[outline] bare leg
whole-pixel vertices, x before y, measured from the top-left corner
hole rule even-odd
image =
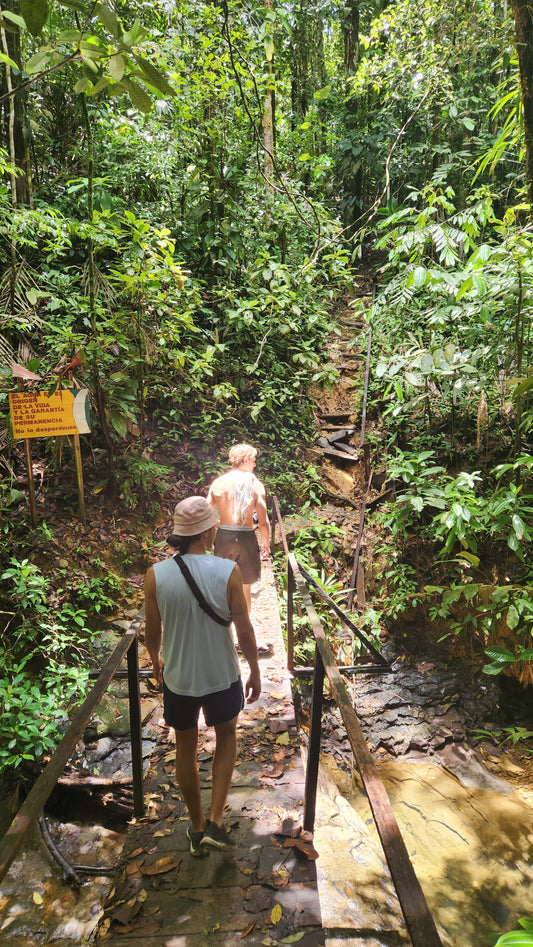
[[[221,827],[223,823],[223,814],[235,766],[237,751],[237,738],[236,729],[238,716],[223,724],[215,725],[216,745],[212,768],[212,792],[211,809],[209,819]]]
[[[244,594],[248,609],[248,613],[250,615],[252,602],[251,601],[251,584],[243,584],[243,588]]]
[[[198,727],[185,730],[176,730],[176,771],[177,781],[187,807],[194,831],[204,831],[206,822],[202,808],[200,781],[197,761],[198,739]]]

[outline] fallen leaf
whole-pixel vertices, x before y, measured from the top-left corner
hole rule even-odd
[[[301,931],[288,935],[280,941],[283,944],[290,944],[295,943],[299,941],[304,937],[305,931]]]
[[[37,892],[33,892],[33,902],[37,905],[41,905],[45,902],[41,894]]]
[[[284,770],[283,766],[278,764],[277,766],[273,766],[264,770],[261,774],[259,779],[276,779],[280,778],[284,774]]]
[[[240,938],[243,939],[249,935],[254,928],[256,923],[255,919],[253,921],[249,923],[249,925],[242,930],[240,934]]]
[[[272,871],[272,881],[275,887],[284,887],[288,885],[291,879],[291,875],[288,869],[287,870],[284,866]]]
[[[289,744],[289,735],[288,731],[281,733],[276,739],[276,744],[285,745]]]
[[[270,914],[270,921],[274,926],[281,920],[282,914],[282,909],[278,902],[276,903],[273,908]]]
[[[157,914],[160,910],[160,906],[158,905],[153,905],[150,907],[146,907],[144,910],[145,916],[149,916]]]
[[[133,851],[131,853],[127,858],[132,859],[143,853],[144,849],[142,847],[138,847]]]
[[[139,927],[135,928],[135,934],[143,936],[152,936],[160,930],[160,923],[154,919],[148,921]]]
[[[283,692],[277,691],[272,690],[270,693],[270,696],[275,699],[286,699],[287,695]]]
[[[138,902],[142,904],[143,903],[145,902],[148,896],[148,894],[146,890],[145,889],[141,889],[137,897]]]
[[[181,862],[181,858],[177,858],[174,856],[167,856],[146,867],[139,867],[143,875],[156,875],[165,873],[179,866]]]
[[[318,852],[314,848],[311,842],[307,842],[300,837],[298,838],[287,838],[284,843],[284,848],[296,848],[302,852],[310,860],[316,860],[319,856]]]
[[[113,920],[112,924],[114,932],[122,934],[127,934],[133,930],[133,926],[129,924],[126,924]]]

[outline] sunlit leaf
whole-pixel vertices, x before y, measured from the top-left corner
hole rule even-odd
[[[135,55],[135,59],[142,72],[142,76],[147,82],[164,95],[173,96],[177,94],[175,90],[168,81],[165,75],[151,62],[139,55]]]
[[[273,908],[270,915],[270,922],[274,925],[278,923],[281,919],[282,915],[282,909],[278,902],[276,903]]]

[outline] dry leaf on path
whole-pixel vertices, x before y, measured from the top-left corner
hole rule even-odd
[[[155,934],[159,931],[161,926],[159,921],[152,919],[146,922],[138,927],[135,928],[135,936],[145,936],[149,937]]]
[[[273,908],[270,914],[270,921],[274,926],[281,920],[282,914],[282,909],[278,902],[276,903]]]
[[[174,856],[166,856],[149,866],[139,867],[143,875],[156,875],[165,873],[179,866],[182,859]]]
[[[318,859],[319,855],[311,842],[307,842],[300,837],[298,838],[287,838],[284,843],[284,848],[295,848],[302,852],[310,860],[314,860]]]
[[[112,924],[113,932],[121,934],[125,934],[129,933],[133,930],[133,926],[129,924],[125,924],[117,921],[113,921]]]
[[[260,779],[278,779],[284,774],[284,770],[283,766],[278,764],[276,767],[271,767],[263,771],[260,776]]]
[[[290,883],[291,879],[291,874],[289,870],[285,867],[281,867],[272,871],[272,882],[276,888],[285,887]]]
[[[248,924],[241,932],[240,934],[240,938],[243,939],[247,937],[251,932],[254,928],[256,923],[254,919],[253,921]]]

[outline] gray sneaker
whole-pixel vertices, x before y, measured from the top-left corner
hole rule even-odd
[[[214,822],[208,820],[200,844],[202,846],[210,847],[219,850],[226,850],[233,847],[229,836],[224,826],[220,827]]]

